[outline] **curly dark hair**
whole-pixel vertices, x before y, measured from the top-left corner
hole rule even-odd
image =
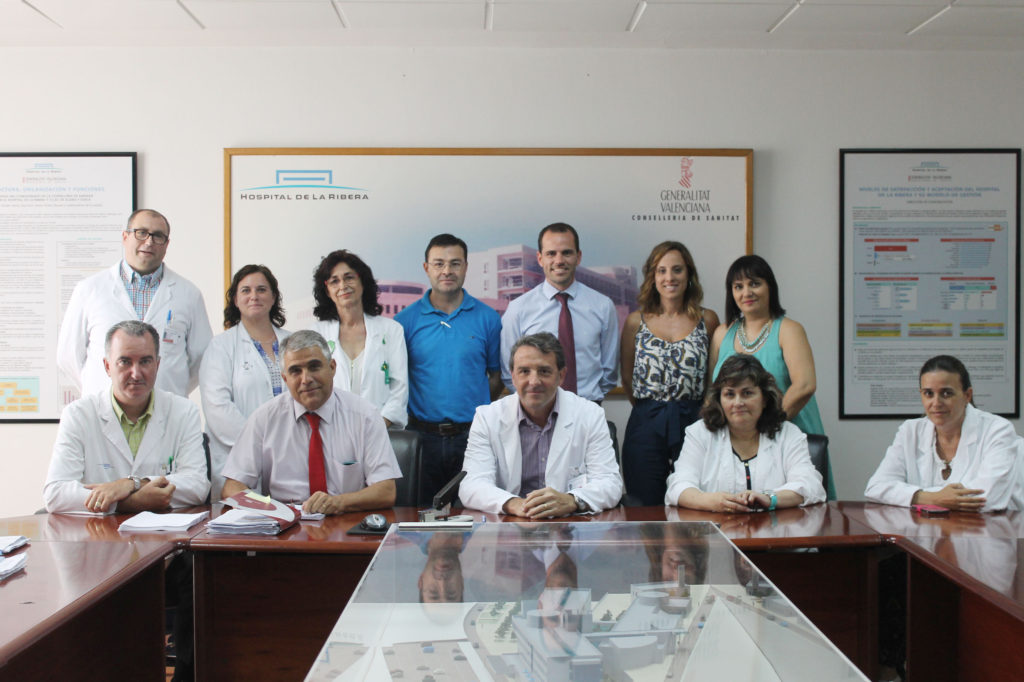
[[[761,390],[764,402],[764,408],[757,422],[757,431],[773,439],[778,434],[788,417],[782,407],[782,395],[777,386],[774,378],[753,355],[735,354],[724,360],[718,375],[706,397],[701,412],[704,423],[709,431],[715,432],[727,426],[728,422],[721,405],[721,393],[724,386],[733,387],[749,379]]]
[[[281,302],[281,296],[277,279],[266,265],[248,264],[239,269],[233,277],[225,296],[224,321],[224,328],[228,329],[237,325],[241,319],[241,313],[235,302],[238,287],[242,279],[252,274],[258,273],[263,274],[269,284],[274,297],[274,302],[269,313],[272,324],[280,329],[286,322],[285,312]]]
[[[649,314],[657,314],[663,312],[660,297],[655,284],[655,277],[658,263],[667,254],[672,251],[679,251],[687,269],[687,280],[683,303],[686,312],[695,320],[699,321],[703,314],[702,304],[703,292],[692,256],[685,245],[677,241],[665,241],[655,246],[643,266],[643,274],[644,278],[638,298],[642,312]]]
[[[379,290],[371,269],[365,262],[352,252],[343,249],[334,251],[324,257],[315,270],[313,292],[315,301],[314,314],[318,320],[339,320],[336,305],[327,292],[326,283],[335,267],[340,263],[346,263],[359,277],[363,288],[362,305],[364,313],[375,316],[382,313],[384,307],[378,302]]]

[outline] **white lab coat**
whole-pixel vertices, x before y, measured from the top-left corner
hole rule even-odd
[[[361,381],[361,390],[356,392],[378,409],[382,416],[392,422],[392,429],[401,429],[407,424],[408,380],[408,360],[404,332],[400,324],[389,318],[363,314],[366,333]],[[339,343],[339,332],[340,324],[338,320],[325,320],[314,322],[312,329],[322,335],[333,348],[332,356],[338,364],[334,382],[334,386],[348,391],[351,384],[350,361]],[[387,363],[387,373],[382,369]]]
[[[934,451],[935,425],[926,417],[906,421],[901,425],[877,470],[866,485],[865,496],[868,500],[894,505],[909,506],[914,494],[919,490],[935,492],[952,483],[961,483],[968,489],[983,489],[986,503],[981,511],[1015,510],[1024,509],[1024,493],[1021,489],[1021,468],[1018,438],[1012,425],[1005,419],[968,405],[956,454],[951,462],[952,472],[944,482],[939,474],[942,468]]]
[[[143,478],[154,478],[163,475],[176,486],[171,504],[178,507],[204,504],[209,490],[199,411],[191,400],[157,389],[153,413],[134,459],[113,408],[109,391],[88,395],[67,406],[62,415],[44,489],[46,507],[48,512],[85,511],[85,502],[90,492],[83,484],[104,483],[133,475]]]
[[[112,267],[82,280],[75,287],[60,328],[57,352],[58,365],[74,382],[83,396],[110,389],[110,380],[103,366],[105,335],[118,322],[138,319],[120,276],[120,261]],[[162,280],[147,311],[144,321],[155,327],[161,339],[159,352],[161,361],[155,387],[186,397],[198,384],[198,374],[202,354],[213,336],[201,293],[195,285],[178,275],[165,265]]]
[[[572,492],[587,503],[596,512],[617,506],[623,493],[623,483],[615,457],[604,410],[597,404],[558,388],[558,416],[554,426],[545,475],[545,485],[560,492]],[[522,454],[519,433],[518,407],[519,395],[512,394],[490,404],[478,407],[470,431],[464,459],[464,468],[467,474],[460,487],[459,496],[465,507],[492,513],[500,513],[505,502],[519,494],[522,476]],[[578,484],[570,491],[569,483]]]
[[[211,467],[211,499],[219,500],[224,480],[221,471],[229,453],[249,416],[262,403],[274,397],[269,371],[243,324],[238,324],[213,338],[205,352],[199,374],[201,397],[207,432],[210,439]],[[274,327],[278,344],[290,335],[288,331]],[[287,393],[287,385],[281,388]]]
[[[668,479],[665,500],[666,505],[677,505],[680,494],[687,489],[695,488],[703,492],[723,492],[738,493],[746,490],[745,467],[733,453],[728,426],[713,432],[709,431],[702,420],[686,428],[682,450]],[[777,435],[773,438],[760,434],[757,456],[750,460],[752,490],[756,492],[790,490],[804,497],[801,506],[825,501],[825,494],[821,476],[810,459],[806,436],[800,429],[790,422],[785,422]]]

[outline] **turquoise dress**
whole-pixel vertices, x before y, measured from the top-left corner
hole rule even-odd
[[[752,354],[775,379],[780,390],[784,395],[792,383],[779,341],[779,334],[783,318],[779,318],[774,321],[768,338],[761,348]],[[812,396],[802,410],[790,420],[806,434],[825,434],[815,396]],[[735,336],[739,319],[728,328],[719,349],[719,355],[712,376],[716,379],[724,360],[735,354]],[[830,466],[829,479],[826,486],[829,500],[836,499],[835,487]]]

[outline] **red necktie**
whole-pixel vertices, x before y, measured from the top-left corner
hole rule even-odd
[[[307,412],[305,416],[311,428],[309,447],[309,482],[310,496],[316,492],[327,492],[326,475],[325,470],[323,444],[319,429],[321,417],[315,413]]]
[[[568,305],[569,296],[565,291],[555,294],[561,305],[558,326],[558,338],[562,346],[565,355],[566,373],[561,385],[562,388],[573,393],[577,392],[577,379],[574,334],[571,314]]]

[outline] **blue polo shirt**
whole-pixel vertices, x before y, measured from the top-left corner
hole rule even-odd
[[[450,315],[438,310],[429,301],[429,289],[423,297],[400,312],[394,318],[404,329],[409,361],[409,414],[422,421],[438,423],[447,420],[459,423],[472,422],[476,406],[491,403],[487,372],[500,370],[500,344],[501,318],[495,310],[463,291],[463,301]]]

